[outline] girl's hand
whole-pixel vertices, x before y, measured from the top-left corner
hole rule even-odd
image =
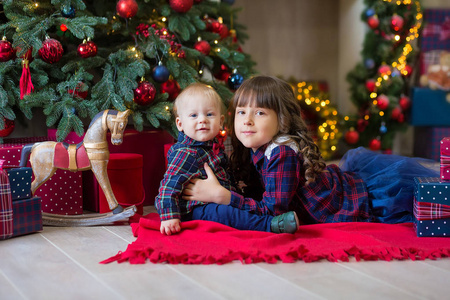
[[[175,234],[181,231],[181,223],[180,219],[172,219],[170,220],[166,220],[161,222],[160,231],[163,235],[164,234],[168,235]]]
[[[220,184],[211,168],[205,162],[204,167],[207,175],[207,179],[202,180],[197,178],[190,181],[184,188],[182,198],[189,201],[199,201],[207,203],[212,203],[228,205],[231,199],[231,192],[225,188]]]

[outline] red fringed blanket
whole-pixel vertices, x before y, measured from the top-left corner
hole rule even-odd
[[[378,260],[407,259],[416,260],[433,259],[450,256],[450,238],[435,238],[417,237],[411,223],[393,225],[374,223],[341,223],[308,225],[302,226],[296,234],[280,234],[252,231],[241,231],[217,223],[206,221],[191,221],[182,223],[182,231],[178,234],[170,236],[162,235],[159,230],[160,225],[159,217],[155,212],[140,219],[139,223],[131,223],[133,234],[138,237],[135,242],[131,243],[125,251],[101,262],[108,263],[116,261],[120,263],[127,261],[132,264],[143,264],[148,260],[153,263],[190,264],[223,264],[235,260],[239,260],[244,263],[255,263],[260,262],[275,263],[279,261],[290,263],[300,260],[311,262],[323,259],[330,261],[348,261],[350,256],[354,256],[358,260]]]

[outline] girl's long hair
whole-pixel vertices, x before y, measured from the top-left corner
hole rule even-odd
[[[301,109],[299,103],[295,97],[292,87],[286,82],[275,77],[267,76],[257,76],[245,81],[237,90],[229,106],[230,112],[230,122],[229,126],[232,133],[231,137],[233,148],[233,152],[231,156],[231,169],[236,179],[246,183],[251,182],[255,174],[249,149],[247,148],[238,140],[234,131],[234,123],[236,107],[244,107],[248,105],[271,109],[275,111],[278,117],[279,125],[279,131],[273,140],[282,135],[291,138],[285,143],[295,142],[303,157],[302,175],[305,179],[307,184],[315,181],[318,173],[322,172],[326,165],[321,156],[318,146],[315,144],[301,115]]]

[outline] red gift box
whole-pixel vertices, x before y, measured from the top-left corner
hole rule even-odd
[[[450,137],[446,137],[442,139],[440,143],[440,148],[441,162],[443,159],[446,163],[450,163]]]
[[[42,212],[71,215],[83,214],[82,181],[81,172],[72,172],[58,169],[51,178],[38,188],[34,195],[41,197],[42,205]],[[5,143],[0,145],[0,159],[4,159],[6,160],[5,164],[11,166],[18,166],[20,162],[21,151],[24,145],[39,142],[47,141],[51,139],[47,137],[33,137],[29,138],[20,138],[4,139]]]
[[[127,207],[135,204],[137,208],[137,213],[143,215],[143,205],[145,194],[143,184],[143,156],[139,154],[129,153],[111,153],[107,169],[108,177],[114,194],[119,204],[123,207]],[[106,198],[102,190],[97,184],[96,189],[98,191],[99,213],[111,212]]]
[[[443,181],[450,181],[450,137],[446,137],[441,140],[440,145],[440,156],[441,160],[440,171],[440,180]]]
[[[107,139],[110,153],[130,153],[141,154],[143,158],[143,182],[145,193],[144,205],[153,205],[155,197],[157,196],[160,182],[163,178],[165,170],[165,164],[164,145],[167,144],[174,143],[174,138],[166,131],[158,129],[145,129],[140,132],[134,129],[129,128],[125,130],[123,137],[123,144],[115,146],[111,144],[109,132]],[[83,178],[83,184],[86,182]]]
[[[64,142],[71,144],[77,144],[83,141],[84,137],[84,135],[80,137],[74,132],[70,132],[66,137],[64,140]],[[49,140],[57,141],[57,129],[49,129],[48,128],[47,133]]]

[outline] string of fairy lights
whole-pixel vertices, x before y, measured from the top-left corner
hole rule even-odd
[[[423,16],[421,8],[419,1],[415,1],[417,11],[416,18],[417,22],[409,29],[409,33],[405,39],[406,43],[403,49],[402,54],[398,57],[397,61],[391,63],[392,68],[386,68],[385,71],[381,72],[379,77],[376,80],[375,84],[377,88],[381,86],[384,81],[388,81],[393,72],[392,70],[398,70],[403,76],[407,76],[412,71],[407,64],[407,58],[413,49],[411,43],[419,37],[419,31],[422,25],[423,20]],[[384,0],[382,1],[391,3],[394,2],[398,5],[408,5],[413,2],[410,0],[397,1],[389,0]],[[373,99],[373,103],[376,107],[377,103],[377,99],[378,95],[376,91],[374,91],[370,94],[370,98]],[[400,40],[401,36],[397,34],[392,38],[396,41]],[[384,116],[384,111],[380,109],[379,114],[380,116]],[[368,121],[369,117],[367,114],[364,119]],[[346,115],[345,120],[350,119]]]
[[[315,141],[321,151],[322,157],[325,159],[329,159],[333,157],[336,152],[339,139],[341,135],[338,128],[339,116],[337,109],[332,105],[329,99],[329,93],[320,87],[320,82],[309,82],[305,81],[295,82],[290,81],[293,87],[294,93],[302,108],[304,113],[312,112],[318,119],[314,121],[317,123],[317,128],[313,128]],[[307,124],[308,122],[308,118],[306,118]]]

